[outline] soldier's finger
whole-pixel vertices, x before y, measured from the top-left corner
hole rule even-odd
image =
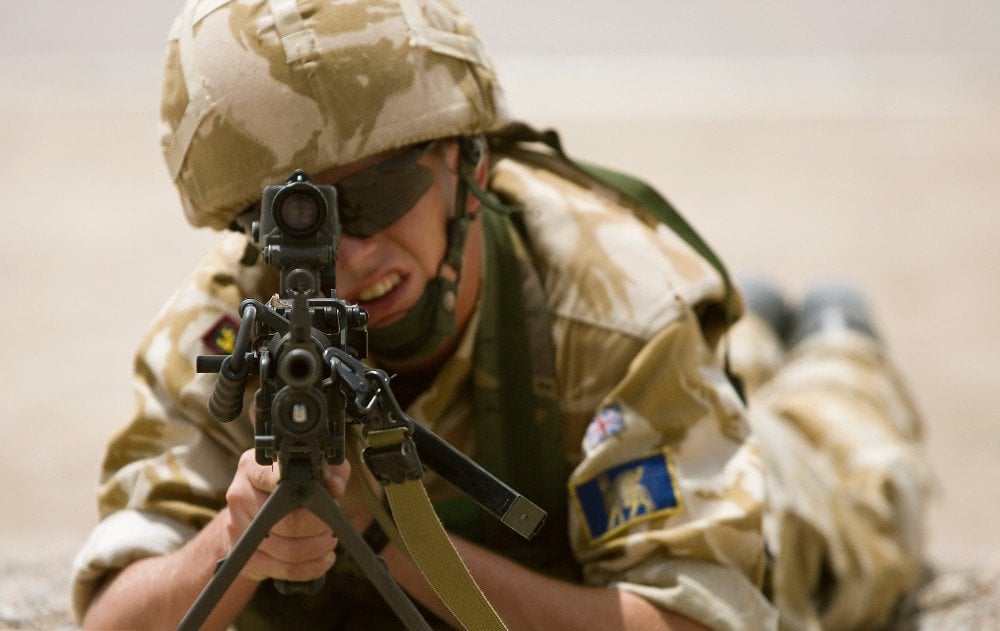
[[[276,467],[267,467],[259,465],[255,463],[243,469],[247,478],[255,489],[267,493],[273,492],[279,479],[279,473]]]
[[[283,537],[294,538],[315,537],[329,533],[331,529],[323,520],[305,508],[296,508],[280,519],[271,529],[271,534]]]
[[[285,563],[260,550],[256,550],[240,573],[244,576],[259,581],[269,578],[294,581],[307,581],[316,579],[326,574],[336,561],[336,553],[331,550],[319,558],[298,563]]]
[[[344,463],[337,465],[324,465],[323,470],[323,482],[329,493],[335,498],[343,495],[347,487],[351,474],[351,464],[345,460]]]
[[[293,565],[311,562],[324,559],[337,546],[337,539],[332,533],[328,532],[321,535],[312,537],[298,537],[292,538],[272,535],[264,539],[259,546],[258,550],[266,553],[273,559],[281,563]]]

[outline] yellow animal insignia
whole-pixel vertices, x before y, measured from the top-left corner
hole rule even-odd
[[[208,349],[215,354],[231,354],[235,347],[235,341],[239,326],[238,322],[228,315],[224,315],[217,320],[202,338],[202,340]]]
[[[613,466],[590,479],[573,485],[573,502],[592,542],[602,541],[639,522],[658,517],[664,517],[682,510],[680,492],[669,456],[669,449],[658,452]]]
[[[607,476],[602,476],[599,481],[606,503],[608,515],[607,530],[611,530],[625,523],[629,518],[652,512],[657,508],[649,490],[642,483],[644,467],[640,466],[635,469],[623,472],[609,482]]]
[[[216,339],[216,345],[227,353],[232,353],[235,346],[236,332],[230,328],[226,328],[221,331]]]

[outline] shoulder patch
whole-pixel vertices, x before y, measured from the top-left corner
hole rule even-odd
[[[624,416],[620,407],[615,403],[604,408],[597,413],[587,428],[584,440],[584,445],[587,450],[592,450],[606,440],[621,433],[625,428]]]
[[[666,516],[681,510],[681,499],[674,469],[668,449],[623,463],[601,473],[591,479],[575,485],[573,499],[592,544],[603,541],[637,523],[651,519]]]
[[[228,315],[222,315],[211,327],[202,338],[203,344],[215,355],[231,354],[234,350],[236,338],[240,323]]]

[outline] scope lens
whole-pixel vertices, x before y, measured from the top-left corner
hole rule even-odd
[[[285,229],[292,233],[307,234],[317,229],[322,219],[322,211],[319,201],[315,196],[303,191],[293,191],[281,200],[280,207],[275,214],[275,220]]]

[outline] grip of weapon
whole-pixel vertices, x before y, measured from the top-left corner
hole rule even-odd
[[[219,376],[208,402],[208,409],[216,419],[222,422],[232,421],[242,413],[246,382],[249,374],[250,362],[243,361],[240,372],[234,372],[231,367],[232,356],[228,356],[223,362],[219,372]]]
[[[275,588],[281,595],[293,595],[297,594],[310,595],[318,593],[325,583],[325,575],[310,581],[292,581],[275,579],[273,582]]]

